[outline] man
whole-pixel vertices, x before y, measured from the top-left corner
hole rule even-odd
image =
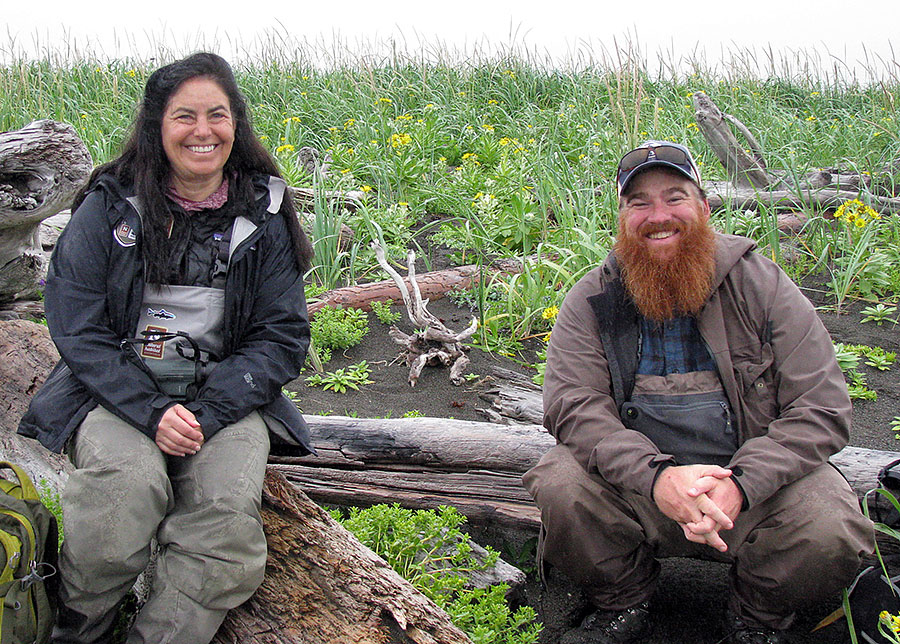
[[[584,587],[597,610],[560,641],[605,643],[640,641],[649,631],[648,611],[662,556],[691,556],[729,562],[732,568],[725,641],[749,644],[781,643],[799,605],[833,598],[855,575],[862,555],[873,550],[873,525],[861,515],[856,496],[828,458],[848,443],[851,406],[830,338],[807,299],[777,265],[755,253],[752,240],[714,233],[709,224],[710,211],[696,165],[685,146],[652,140],[625,155],[618,166],[619,233],[611,256],[574,286],[562,306],[549,344],[544,389],[544,424],[559,441],[523,479],[542,512],[541,558]]]

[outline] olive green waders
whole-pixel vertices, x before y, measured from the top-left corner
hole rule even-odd
[[[194,456],[169,457],[147,436],[99,406],[85,418],[68,450],[77,470],[71,475],[62,496],[66,538],[60,556],[61,585],[59,618],[51,641],[58,643],[107,642],[121,602],[150,559],[151,538],[156,537],[160,547],[151,593],[129,633],[128,644],[204,644],[211,640],[229,609],[249,599],[263,579],[267,549],[259,512],[269,441],[265,423],[256,411],[216,433]]]

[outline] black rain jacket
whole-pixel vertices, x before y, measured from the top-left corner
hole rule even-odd
[[[51,260],[44,294],[48,328],[62,358],[32,400],[17,432],[37,439],[50,450],[59,453],[89,411],[99,404],[154,439],[158,420],[175,401],[160,391],[133,349],[121,341],[135,334],[145,285],[141,247],[141,220],[132,191],[104,174],[76,211],[58,241]],[[283,385],[298,376],[306,357],[310,335],[302,278],[296,262],[285,217],[279,214],[287,185],[280,179],[261,175],[254,177],[256,200],[249,212],[234,212],[250,220],[257,228],[234,252],[225,281],[224,358],[210,373],[195,400],[185,405],[196,417],[206,438],[257,409],[270,424],[288,431],[278,431],[272,445],[297,442],[303,454],[311,451],[308,429],[296,406],[280,392]]]

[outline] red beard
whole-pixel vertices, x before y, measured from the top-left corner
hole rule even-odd
[[[644,239],[644,234],[671,229],[671,225],[644,224],[636,233],[629,233],[620,222],[619,233],[614,249],[627,290],[641,314],[657,323],[686,315],[696,315],[702,308],[711,291],[715,267],[715,234],[705,221],[696,220],[683,229],[683,235],[674,257],[668,260],[661,260],[650,252]]]

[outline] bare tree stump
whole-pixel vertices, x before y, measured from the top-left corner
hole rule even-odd
[[[734,117],[723,113],[704,92],[698,91],[692,97],[698,127],[728,174],[730,180],[735,186],[763,188],[771,184],[771,179],[766,172],[764,159],[758,144],[747,128]],[[738,142],[728,123],[734,124],[745,137],[753,152],[754,156],[749,155]]]
[[[92,162],[89,152],[71,125],[40,119],[19,130],[0,134],[0,301],[9,301],[33,296],[37,290],[43,264],[39,234],[39,223],[65,208],[90,175]]]
[[[733,116],[723,113],[704,92],[695,92],[692,99],[700,131],[726,171],[729,178],[728,182],[708,182],[704,184],[711,208],[715,209],[727,206],[735,210],[755,210],[761,207],[782,210],[792,210],[810,208],[821,210],[835,209],[846,201],[860,198],[880,213],[900,213],[900,199],[896,194],[896,178],[900,161],[894,161],[881,172],[865,175],[836,168],[816,169],[799,178],[786,171],[768,169],[762,148],[745,125]],[[732,125],[741,133],[750,149],[746,151],[731,130]]]
[[[383,561],[280,475],[269,469],[265,482],[262,514],[269,548],[265,579],[253,597],[237,609],[231,610],[213,641],[219,644],[330,644],[334,642],[444,644],[463,644],[471,641],[463,632],[452,624],[446,614],[395,572]]]

